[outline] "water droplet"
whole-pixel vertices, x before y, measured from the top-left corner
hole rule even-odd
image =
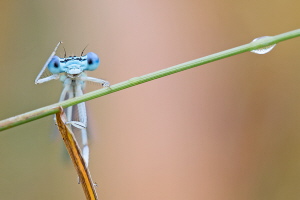
[[[251,51],[252,53],[261,54],[265,54],[271,51],[276,45],[277,44],[275,44],[267,46],[257,49]],[[251,42],[254,42],[261,39],[269,37],[272,37],[270,36],[261,36],[263,37],[256,38]]]

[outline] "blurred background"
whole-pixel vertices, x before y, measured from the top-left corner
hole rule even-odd
[[[299,57],[300,37],[277,44],[271,52],[265,55],[246,53],[208,64],[124,90],[87,102],[89,117],[89,131],[91,135],[91,149],[90,168],[93,179],[98,185],[97,191],[100,199],[113,200],[151,200],[155,199],[174,200],[192,200],[205,199],[209,200],[256,199],[299,199],[300,191],[300,61]],[[102,63],[99,69],[88,75],[107,80],[112,84],[247,43],[260,36],[275,35],[299,28],[299,1],[294,0],[280,1],[215,1],[194,0],[178,1],[98,1],[94,0],[34,1],[5,0],[0,2],[0,48],[1,58],[0,62],[1,120],[57,102],[62,88],[59,80],[35,86],[34,80],[57,43],[62,40],[68,55],[79,55],[88,43],[86,52],[93,51],[99,55]],[[38,199],[85,199],[82,189],[77,183],[77,176],[72,164],[65,161],[61,154],[63,148],[61,138],[53,136],[55,129],[53,118],[50,116],[0,133],[0,199],[10,200],[17,199],[27,200]],[[63,48],[57,51],[57,56],[63,56]],[[99,89],[88,85],[86,91]]]

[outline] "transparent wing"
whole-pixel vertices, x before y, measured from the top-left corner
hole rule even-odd
[[[72,124],[70,127],[75,136],[82,151],[82,155],[88,167],[89,157],[88,136],[88,130],[87,128],[81,129],[77,128]],[[82,117],[80,117],[80,113],[78,109],[78,105],[75,105],[64,109],[64,111],[67,117],[67,120],[69,121],[76,122],[74,121],[80,122],[82,121]],[[61,101],[69,99],[74,97],[76,93],[75,88],[72,84],[71,86],[67,91],[64,97],[61,97]],[[67,151],[66,151],[65,147],[63,147],[64,151],[63,152],[63,156],[64,160],[68,161],[69,160]]]
[[[75,127],[71,126],[72,128],[73,133],[74,133],[77,140],[83,153],[83,156],[87,162],[88,163],[89,152],[88,148],[89,142],[89,132],[88,128],[83,129],[79,129]],[[72,113],[72,121],[80,121],[80,117],[79,116],[80,114],[78,110],[78,106],[73,106]],[[88,120],[87,122],[87,128],[88,126]],[[85,150],[86,149],[88,150]]]
[[[71,128],[72,130],[75,134],[76,135],[82,150],[82,155],[85,161],[87,166],[88,166],[89,160],[89,155],[88,138],[86,126],[87,126],[87,120],[86,107],[84,102],[64,109],[64,111],[66,114],[68,122],[67,123],[71,124]],[[83,95],[82,86],[80,83],[82,81],[76,81],[76,83],[72,82],[71,85],[67,86],[66,84],[61,96],[60,101],[71,98]],[[77,136],[80,135],[80,137]],[[66,92],[65,94],[63,93]]]
[[[77,121],[81,120],[79,118],[78,108],[75,104],[75,106],[72,106],[64,109],[64,111],[68,117],[68,121]],[[78,144],[79,142],[81,149],[82,147],[81,134],[81,130],[73,126],[71,126],[71,128],[76,137],[77,140],[78,138]],[[70,118],[72,119],[69,119]]]

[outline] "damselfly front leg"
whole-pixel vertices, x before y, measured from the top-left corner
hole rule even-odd
[[[62,42],[60,41],[56,46],[54,50],[49,57],[44,65],[42,69],[38,75],[35,80],[35,84],[38,84],[46,82],[57,79],[61,76],[58,74],[53,74],[50,76],[45,78],[41,78],[42,75],[45,71],[48,66],[49,62],[50,63],[58,48]]]

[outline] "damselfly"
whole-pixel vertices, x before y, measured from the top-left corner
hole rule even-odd
[[[77,97],[83,95],[83,91],[86,81],[94,82],[102,84],[105,87],[109,87],[109,82],[104,80],[90,77],[88,77],[84,71],[92,71],[98,68],[100,61],[99,57],[94,53],[90,52],[83,56],[83,50],[80,57],[72,56],[66,58],[66,52],[64,58],[61,58],[55,55],[56,52],[59,46],[62,42],[59,42],[45,64],[35,80],[35,84],[38,84],[50,81],[59,79],[63,84],[63,89],[59,101],[63,101],[70,98]],[[67,123],[81,130],[82,144],[82,155],[87,167],[89,162],[89,151],[87,135],[86,126],[87,128],[87,120],[86,107],[84,102],[76,105],[78,113],[78,120],[73,120],[73,114],[74,106],[69,107],[65,110],[67,117],[68,122]],[[46,69],[48,69],[53,74],[44,78],[41,78],[44,73]]]

